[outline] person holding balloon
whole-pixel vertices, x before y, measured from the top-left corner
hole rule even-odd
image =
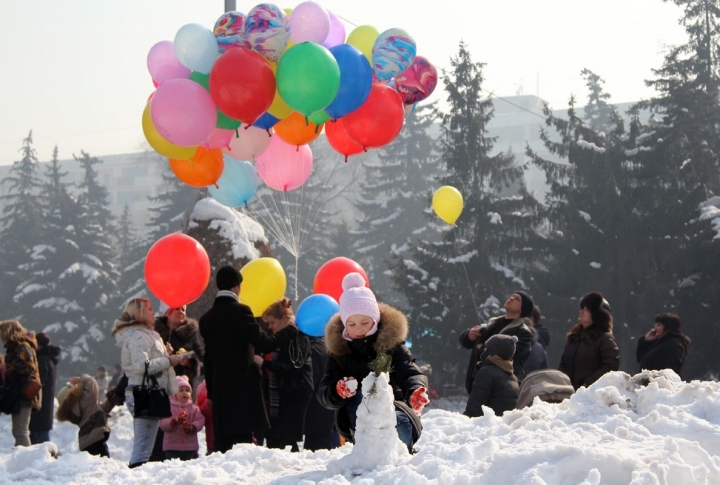
[[[365,286],[365,280],[359,272],[346,274],[342,282],[343,293],[340,297],[340,312],[329,321],[325,330],[325,337],[329,355],[326,371],[317,394],[321,404],[330,409],[334,409],[337,429],[346,440],[353,442],[358,408],[362,403],[361,382],[370,372],[370,364],[380,352],[387,352],[391,358],[390,382],[394,392],[398,436],[412,453],[414,443],[419,439],[421,432],[420,413],[429,400],[427,393],[428,380],[415,363],[409,350],[404,344],[408,331],[408,320],[402,312],[385,304],[378,304],[372,291]]]
[[[223,266],[216,272],[216,284],[219,291],[212,306],[199,320],[200,333],[205,343],[205,373],[208,401],[212,410],[214,433],[214,450],[224,453],[229,450],[237,443],[253,443],[253,432],[263,433],[269,426],[261,385],[261,371],[254,361],[255,352],[270,352],[285,345],[297,335],[297,328],[292,325],[287,326],[273,335],[268,335],[261,330],[254,317],[250,307],[241,303],[239,296],[243,278],[239,271],[231,266]]]
[[[268,409],[271,428],[265,435],[268,447],[282,449],[289,445],[292,452],[299,452],[298,442],[302,441],[303,437],[305,414],[314,391],[312,362],[310,354],[310,345],[308,337],[299,332],[289,341],[263,357],[254,355],[255,362],[266,373],[268,390]],[[268,326],[271,333],[276,334],[289,326],[295,326],[295,317],[290,299],[283,297],[272,304],[263,312],[262,319]]]

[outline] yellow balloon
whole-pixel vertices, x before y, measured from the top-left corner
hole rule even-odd
[[[291,16],[293,9],[294,8],[284,8],[283,10],[285,14],[289,17]]]
[[[271,115],[281,120],[285,119],[291,115],[293,111],[285,102],[280,95],[277,89],[272,103],[267,112]],[[277,67],[277,62],[269,62],[274,74],[276,73]]]
[[[184,160],[190,160],[194,155],[198,146],[188,147],[182,147],[171,143],[161,136],[153,124],[150,112],[150,102],[148,102],[144,110],[142,117],[142,126],[143,132],[148,142],[153,149],[160,154],[168,158]]]
[[[368,25],[362,25],[353,30],[348,37],[346,43],[352,45],[361,51],[369,61],[371,66],[373,66],[372,55],[373,46],[379,35],[379,31],[375,27]]]
[[[443,186],[436,190],[433,196],[432,205],[435,212],[441,219],[449,224],[454,224],[462,212],[464,204],[462,194],[455,188],[451,186]]]
[[[281,264],[274,258],[262,257],[249,262],[239,270],[243,278],[240,293],[240,301],[250,307],[255,317],[260,317],[265,310],[275,301],[284,296],[286,288],[286,276]]]

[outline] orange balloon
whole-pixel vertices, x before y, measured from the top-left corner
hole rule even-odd
[[[200,188],[215,184],[222,174],[224,167],[224,162],[222,150],[218,148],[208,150],[203,147],[198,147],[197,150],[191,160],[169,159],[170,166],[175,175],[183,182],[190,186]]]
[[[293,112],[290,116],[278,122],[273,128],[276,134],[284,141],[289,144],[298,146],[307,144],[315,140],[319,136],[322,131],[324,124],[317,125],[298,112]]]

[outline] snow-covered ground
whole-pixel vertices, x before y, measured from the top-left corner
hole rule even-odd
[[[351,445],[331,451],[293,453],[240,444],[225,455],[215,454],[189,462],[151,463],[132,470],[127,468],[132,439],[131,419],[126,410],[115,409],[112,419],[112,434],[109,444],[112,459],[102,459],[78,452],[75,425],[57,423],[51,437],[62,455],[57,459],[50,456],[51,444],[14,449],[9,416],[0,416],[0,483],[16,482],[24,483],[203,484],[239,483],[292,485],[381,484],[411,485],[432,484],[575,485],[720,484],[720,383],[694,381],[686,384],[670,371],[632,376],[619,372],[608,374],[589,388],[578,391],[571,399],[556,405],[537,402],[531,407],[506,413],[496,418],[488,408],[485,417],[470,419],[457,412],[437,409],[440,404],[456,410],[465,407],[457,399],[438,402],[423,415],[424,433],[417,445],[419,453],[405,458],[402,463],[353,476],[349,470],[337,475],[327,472],[329,464],[350,453]],[[649,376],[651,382],[646,386],[641,385]]]

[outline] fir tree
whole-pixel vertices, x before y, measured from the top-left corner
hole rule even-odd
[[[164,163],[165,169],[162,174],[164,189],[154,197],[148,197],[151,203],[151,219],[147,226],[146,237],[140,237],[146,250],[156,241],[165,235],[183,230],[190,212],[192,211],[198,199],[198,190],[183,183],[174,175],[168,163]],[[153,154],[148,153],[149,162],[157,163],[161,161]]]
[[[144,273],[144,263],[146,252],[138,235],[130,215],[129,206],[126,204],[118,221],[117,234],[117,242],[118,250],[115,261],[120,275],[118,283],[119,290],[117,304],[113,307],[120,307],[129,299],[137,297],[143,297],[147,295]]]

